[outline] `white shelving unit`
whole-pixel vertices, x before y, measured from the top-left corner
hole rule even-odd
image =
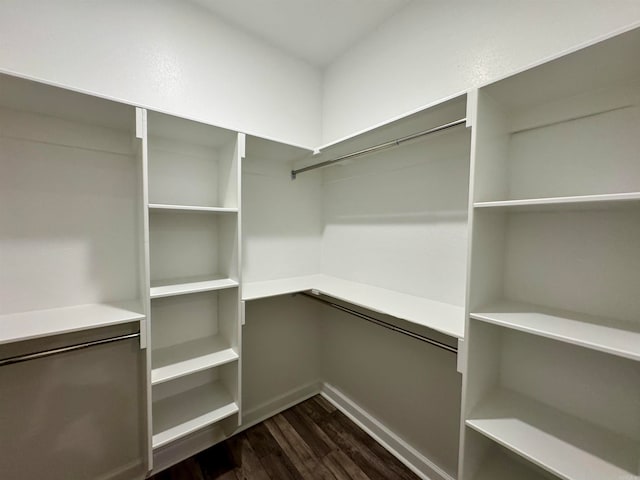
[[[131,333],[139,323],[146,364],[146,385],[137,385],[143,354],[120,344],[95,358],[112,366],[110,378],[126,378],[127,413],[113,419],[130,443],[99,466],[107,473],[143,468],[156,458],[165,467],[234,433],[242,419],[242,303],[309,290],[409,324],[464,341],[463,356],[417,347],[414,339],[344,321],[346,312],[279,299],[257,301],[248,307],[254,362],[246,377],[254,381],[252,419],[261,418],[325,386],[331,395],[427,472],[467,480],[620,480],[640,477],[640,134],[640,28],[622,34],[344,140],[311,150],[250,137],[251,157],[243,173],[244,134],[0,74],[0,346],[5,354],[24,347],[21,342],[55,343],[106,326]],[[463,126],[346,163],[290,179],[291,168],[300,168],[458,120],[465,116],[472,131]],[[8,377],[31,393],[40,389],[33,364],[22,364]],[[63,381],[79,372],[91,376],[93,369],[70,360]],[[458,419],[460,381],[456,368],[463,370],[462,413]],[[147,387],[147,415],[137,409]],[[457,435],[450,427],[460,421],[460,458]],[[145,439],[149,459],[137,448]]]
[[[5,478],[94,478],[139,477],[146,472],[148,463],[143,446],[145,439],[141,373],[145,351],[146,313],[143,303],[144,260],[141,251],[141,163],[137,153],[141,142],[136,136],[136,111],[134,107],[2,74],[0,87],[0,359],[36,353],[52,354],[2,366],[2,423],[0,443],[7,446],[0,467]],[[65,461],[65,452],[77,452],[96,444],[111,445],[97,457],[76,455],[73,461]],[[90,347],[66,352],[60,349],[87,342]],[[90,342],[118,339],[112,343],[95,345]],[[141,332],[140,339],[122,337]],[[38,452],[39,461],[34,461],[33,452]]]
[[[230,131],[154,112],[147,112],[148,169],[148,241],[150,262],[149,279],[151,353],[149,382],[153,392],[150,416],[153,424],[151,441],[154,457],[162,465],[168,461],[162,455],[177,441],[208,428],[214,428],[222,434],[209,437],[218,439],[234,430],[240,420],[240,267],[240,170],[244,147],[244,136]]]
[[[640,49],[640,31],[636,29],[479,89],[475,111],[472,192],[472,228],[468,315],[465,339],[467,355],[463,390],[461,480],[472,479],[487,444],[497,443],[556,478],[574,479],[636,478],[640,473],[640,330],[637,286],[640,281],[640,164],[637,157],[640,150],[640,64],[635,60]]]

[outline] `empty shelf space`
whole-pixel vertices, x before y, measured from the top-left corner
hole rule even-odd
[[[215,276],[211,277],[191,277],[162,281],[153,281],[150,290],[150,298],[157,298],[195,293],[236,287],[240,284],[235,280],[220,276]]]
[[[193,212],[216,213],[238,213],[238,208],[204,206],[184,205],[166,204],[150,203],[148,206],[150,210],[161,211],[165,210],[172,211],[189,211]]]
[[[154,385],[200,371],[234,361],[239,358],[238,353],[220,336],[199,339],[155,350],[152,353],[152,367],[151,378]]]
[[[483,463],[478,472],[473,478],[473,480],[511,480],[515,479],[520,480],[545,480],[543,476],[506,455],[498,453],[494,453]]]
[[[243,288],[243,300],[251,300],[272,296],[312,290],[320,294],[326,295],[378,313],[392,316],[418,324],[457,338],[464,338],[464,307],[439,302],[382,288],[350,281],[326,275],[312,275],[264,282],[257,282],[245,284]]]
[[[640,360],[640,329],[632,330],[632,324],[612,319],[592,316],[580,313],[548,308],[542,306],[524,303],[505,301],[481,308],[477,311],[470,314],[471,318],[533,334],[581,346],[635,360]]]
[[[15,342],[91,329],[144,320],[146,315],[138,312],[142,309],[138,302],[133,301],[109,304],[90,304],[10,314],[0,316],[0,344]]]
[[[638,204],[640,201],[640,192],[629,192],[627,193],[599,194],[591,195],[538,198],[511,200],[474,202],[474,208],[490,208],[506,210],[533,211],[564,209],[592,209],[615,208],[632,204]]]
[[[640,446],[638,442],[612,432],[508,390],[497,390],[474,409],[470,419],[466,420],[467,425],[546,470],[566,480],[594,480],[628,478],[638,474],[638,453]]]
[[[239,412],[238,406],[223,385],[219,382],[213,382],[158,401],[153,402],[153,427],[154,433],[152,439],[153,448],[157,448]]]

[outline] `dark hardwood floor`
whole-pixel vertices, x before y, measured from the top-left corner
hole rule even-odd
[[[283,412],[154,476],[153,480],[298,480],[305,479],[350,480],[414,480],[419,478],[321,396],[316,396]]]

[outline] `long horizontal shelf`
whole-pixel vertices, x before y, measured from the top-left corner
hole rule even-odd
[[[219,382],[213,382],[158,401],[153,402],[153,433],[152,442],[153,448],[160,447],[237,413],[239,408],[223,385]]]
[[[640,328],[636,327],[635,331],[631,329],[632,325],[625,322],[573,312],[549,308],[537,305],[515,302],[504,301],[480,308],[477,312],[470,313],[471,318],[533,334],[616,355],[635,360],[640,360]]]
[[[240,284],[235,280],[223,277],[189,277],[163,281],[155,281],[151,283],[150,294],[151,299],[156,298],[217,290],[236,287]]]
[[[496,390],[483,401],[472,413],[465,424],[564,480],[593,480],[629,478],[639,474],[638,455],[640,444],[632,440],[508,390]]]
[[[595,209],[614,208],[626,205],[630,203],[636,203],[640,202],[640,192],[630,192],[626,193],[604,194],[588,195],[522,199],[514,200],[494,201],[474,202],[474,209],[487,208],[505,210],[536,211],[547,210],[570,209]]]
[[[151,377],[153,385],[174,379],[237,360],[239,355],[221,336],[214,336],[199,339],[155,350],[152,353],[152,368]]]
[[[544,480],[547,478],[532,470],[504,454],[494,453],[482,464],[478,472],[473,478],[473,480]]]
[[[440,332],[458,338],[464,338],[464,307],[439,302],[382,288],[341,279],[326,275],[312,275],[304,277],[297,277],[273,281],[249,283],[243,285],[243,300],[250,300],[311,290],[381,314],[390,315]]]
[[[308,275],[274,280],[242,283],[242,300],[247,301],[301,292],[313,289],[318,275]]]
[[[66,307],[9,314],[0,316],[0,344],[9,343],[109,326],[143,320],[145,319],[145,315],[138,312],[142,310],[138,301],[104,304],[89,304]]]
[[[198,212],[221,213],[237,213],[239,208],[223,207],[217,207],[199,206],[185,205],[163,204],[150,203],[148,206],[150,210],[154,210],[161,211],[165,210],[172,211],[185,211]]]

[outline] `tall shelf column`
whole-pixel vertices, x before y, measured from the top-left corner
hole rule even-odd
[[[240,311],[240,171],[244,148],[244,135],[184,119],[149,111],[146,115],[145,156],[145,214],[147,218],[146,242],[148,258],[150,365],[148,383],[150,392],[151,447],[157,468],[176,461],[174,453],[163,455],[179,444],[185,443],[207,430],[205,443],[198,443],[197,451],[233,433],[240,421],[240,350],[241,346]],[[179,455],[188,457],[188,447]]]
[[[640,32],[637,28],[478,90],[474,134],[472,202],[472,233],[468,314],[465,336],[467,354],[463,389],[461,479],[558,478],[569,480],[636,478],[640,473],[640,322],[640,300],[636,292],[640,279],[640,94]]]

